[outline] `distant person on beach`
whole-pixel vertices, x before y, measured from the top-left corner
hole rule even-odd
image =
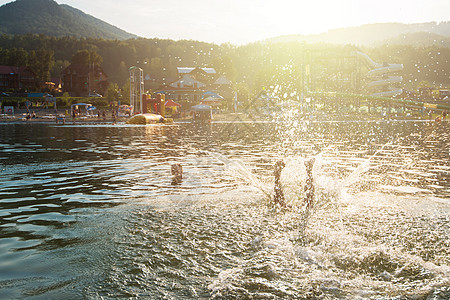
[[[313,205],[315,194],[315,192],[314,183],[312,170],[314,165],[315,160],[316,159],[312,158],[305,161],[306,173],[307,176],[304,189],[305,191],[305,199],[306,207],[307,209],[311,209]]]
[[[176,185],[181,183],[182,179],[183,171],[182,165],[178,163],[176,163],[171,165],[171,173],[173,176],[172,181],[172,185]]]
[[[281,173],[283,169],[285,166],[285,164],[283,160],[278,160],[274,165],[274,175],[275,179],[274,192],[274,201],[276,204],[280,204],[282,207],[286,207],[286,204],[284,194],[282,189],[280,177],[281,177]]]
[[[116,124],[116,114],[114,108],[112,111],[112,123],[115,124]]]
[[[103,120],[106,121],[106,112],[104,111],[102,112]]]
[[[447,115],[447,110],[444,110],[442,114],[442,115],[443,118],[442,118],[445,122]]]

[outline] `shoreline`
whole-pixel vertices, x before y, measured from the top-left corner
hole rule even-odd
[[[431,121],[435,122],[438,116],[444,122],[450,121],[447,119],[444,121],[441,114],[435,114],[430,118],[428,115],[418,116],[397,115],[383,116],[379,114],[355,113],[349,113],[345,114],[339,113],[332,113],[317,112],[309,114],[299,114],[297,120],[316,122],[358,121],[356,122],[375,121]],[[36,118],[24,119],[24,113],[19,113],[11,116],[4,114],[0,115],[0,124],[9,123],[38,123],[59,124],[112,124],[113,120],[110,112],[106,113],[106,118],[96,116],[88,117],[79,117],[74,120],[71,116],[67,116],[63,114],[36,111]],[[282,115],[273,117],[260,115],[254,115],[246,113],[224,113],[213,115],[213,122],[277,122],[283,122],[287,120]],[[173,123],[185,123],[190,121],[190,118],[175,118]],[[115,123],[120,123],[125,122],[130,118],[126,117],[116,117]],[[66,118],[64,123],[62,118]]]

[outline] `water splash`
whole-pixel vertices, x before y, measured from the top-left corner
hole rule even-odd
[[[399,124],[367,124],[368,131],[355,131],[348,138],[328,129],[342,125],[326,127],[312,121],[308,133],[320,135],[313,141],[308,134],[292,140],[290,152],[276,139],[250,133],[251,142],[228,137],[216,141],[218,151],[239,157],[237,161],[222,156],[223,162],[208,152],[200,153],[198,149],[211,149],[209,140],[187,133],[180,138],[179,146],[162,131],[150,133],[139,128],[123,128],[123,135],[111,135],[104,127],[91,131],[80,130],[75,142],[62,142],[67,133],[76,134],[76,128],[65,129],[46,145],[48,130],[36,135],[40,151],[28,151],[15,154],[11,145],[21,144],[24,138],[11,131],[11,139],[0,147],[4,157],[5,179],[2,185],[2,231],[6,236],[2,241],[3,258],[13,275],[0,282],[4,298],[44,297],[53,298],[60,296],[96,298],[115,296],[125,298],[200,298],[319,299],[450,299],[448,240],[449,209],[448,194],[448,130],[437,136],[423,130],[412,136],[410,128],[405,128],[408,139],[395,141],[383,149],[383,144],[398,132]],[[317,155],[314,171],[317,199],[315,207],[305,219],[303,209],[304,157],[311,156],[313,142],[331,146]],[[287,209],[275,209],[267,205],[273,194],[272,163],[283,154],[287,166],[281,174],[287,197],[298,206]],[[387,182],[397,185],[392,176],[418,181],[400,182],[426,188],[430,182],[441,188],[434,195],[424,194],[383,193],[379,186]],[[169,164],[174,161],[182,163],[187,176],[179,187],[170,186]],[[370,136],[373,128],[385,128],[381,135]],[[51,160],[40,148],[54,150]],[[351,132],[346,123],[340,132]],[[30,275],[19,270],[32,270]],[[346,197],[339,194],[344,188]]]
[[[300,208],[304,206],[304,200],[305,196],[304,185],[306,181],[306,175],[305,162],[307,159],[303,157],[286,157],[286,165],[281,174],[281,179],[282,185],[287,202],[290,207]],[[219,153],[211,153],[209,154],[224,163],[226,170],[231,173],[234,177],[244,181],[248,185],[262,192],[266,200],[270,200],[273,196],[273,176],[259,177],[252,172],[250,167],[245,164],[241,159],[231,159]],[[327,177],[320,173],[323,160],[322,154],[320,153],[314,156],[316,162],[313,169],[314,182],[320,187],[318,194],[317,199],[322,199],[324,197],[329,200],[329,195],[333,194],[338,185],[335,181],[331,184],[331,178]],[[322,206],[324,201],[320,200]]]
[[[235,178],[239,178],[243,180],[250,186],[255,188],[264,194],[266,198],[270,199],[272,196],[272,191],[270,187],[263,181],[254,174],[251,171],[249,167],[245,165],[243,161],[239,159],[230,159],[220,153],[210,152],[210,155],[215,158],[224,163],[226,170],[230,172]]]

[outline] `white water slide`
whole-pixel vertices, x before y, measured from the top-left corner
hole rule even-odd
[[[388,97],[403,93],[402,92],[402,88],[392,87],[393,85],[398,84],[402,82],[402,76],[387,76],[389,74],[403,70],[403,64],[395,64],[385,63],[381,64],[374,61],[366,54],[361,52],[355,52],[365,60],[372,69],[366,74],[373,80],[367,85],[370,87],[377,88],[385,91],[383,91],[371,94],[371,96]]]

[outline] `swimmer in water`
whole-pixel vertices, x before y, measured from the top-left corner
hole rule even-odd
[[[305,200],[307,210],[312,208],[315,194],[314,182],[313,177],[312,170],[314,165],[315,159],[316,158],[312,158],[305,161],[306,173],[307,176],[304,189],[305,191]]]
[[[274,188],[274,202],[279,204],[283,207],[286,207],[286,204],[284,194],[282,188],[280,179],[281,173],[283,169],[285,166],[285,164],[283,160],[279,160],[275,163],[274,168],[275,185]]]
[[[182,181],[183,169],[181,164],[177,163],[171,165],[171,173],[173,176],[172,181],[172,185],[176,185],[181,183]]]

